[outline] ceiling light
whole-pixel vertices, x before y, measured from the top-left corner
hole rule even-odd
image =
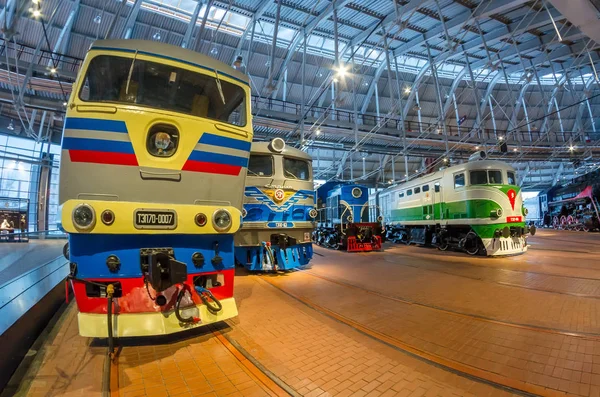
[[[337,83],[338,81],[337,77],[336,79],[335,77],[333,80],[334,83]]]
[[[411,89],[410,87],[406,87],[404,90],[405,95],[406,94],[410,94],[411,90]]]
[[[503,141],[504,137],[503,136],[499,136],[498,139],[499,141]]]
[[[7,127],[8,130],[14,131],[14,129],[15,129],[13,120],[11,119]]]
[[[569,148],[569,151],[574,151],[575,149],[575,147],[571,145]]]
[[[346,67],[342,65],[340,65],[337,69],[336,67],[337,76],[342,78],[345,77],[345,76],[347,72]]]
[[[213,55],[217,55],[218,53],[218,49],[215,47],[213,47],[210,52]]]
[[[57,73],[57,69],[53,67],[50,69],[50,74],[55,74]]]
[[[516,152],[519,150],[517,148],[513,148],[513,151]]]
[[[316,130],[316,134],[319,135],[321,134],[321,131],[318,127]]]
[[[63,102],[63,106],[67,106],[67,102]]]
[[[479,150],[481,148],[479,146],[475,146],[475,150]]]
[[[32,12],[32,16],[35,18],[37,18],[41,16],[41,11],[37,9],[30,11]]]
[[[153,34],[152,38],[157,41],[161,39],[161,37],[160,32],[157,32]]]
[[[97,15],[94,19],[93,22],[97,24],[100,24],[102,20],[101,15]]]

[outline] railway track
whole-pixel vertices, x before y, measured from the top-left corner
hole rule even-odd
[[[495,372],[470,365],[456,360],[450,359],[410,344],[392,335],[377,330],[344,315],[320,305],[306,296],[285,288],[285,284],[278,283],[268,276],[260,279],[308,307],[350,327],[386,345],[449,371],[474,380],[482,382],[503,390],[522,395],[531,396],[564,396],[563,392],[509,377]],[[480,322],[505,326],[518,329],[567,337],[573,337],[583,340],[600,341],[600,334],[573,332],[566,330],[542,327],[533,325],[507,322],[472,314],[453,311],[431,305],[425,304],[399,297],[388,295],[343,281],[320,275],[308,270],[303,270],[302,273],[318,279],[382,298],[409,305],[415,305]]]
[[[206,326],[214,338],[232,354],[248,372],[258,380],[268,394],[273,397],[281,397],[288,396],[299,397],[300,394],[269,371],[236,342],[220,330],[211,325]],[[119,354],[123,346],[116,350],[113,360],[109,359],[109,354],[106,358],[108,364],[104,366],[103,379],[108,388],[103,388],[103,397],[121,397],[119,385]]]

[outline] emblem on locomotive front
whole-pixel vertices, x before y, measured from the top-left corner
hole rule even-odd
[[[507,195],[509,199],[510,205],[511,203],[512,210],[514,210],[516,197],[516,193],[514,189],[510,189],[509,191],[508,189]]]
[[[281,202],[285,197],[285,192],[281,189],[276,189],[274,192],[274,199],[279,202]]]

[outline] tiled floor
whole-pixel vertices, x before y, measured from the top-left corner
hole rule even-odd
[[[317,248],[311,270],[281,274],[252,275],[240,269],[236,278],[235,294],[240,316],[228,321],[220,332],[258,363],[259,367],[295,395],[318,396],[507,396],[512,394],[496,384],[547,396],[600,396],[600,263],[598,259],[600,234],[543,231],[531,240],[530,253],[508,258],[473,258],[462,254],[409,246],[390,245],[384,253],[350,254]],[[119,390],[113,396],[213,396],[276,395],[267,378],[223,338],[207,330],[175,342],[124,347],[119,358]],[[100,395],[105,348],[90,347],[90,341],[78,336],[74,306],[64,314],[59,332],[50,339],[40,354],[44,357],[37,374],[28,376],[29,396]]]

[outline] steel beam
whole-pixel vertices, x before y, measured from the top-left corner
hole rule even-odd
[[[251,20],[244,30],[240,38],[238,45],[231,61],[233,63],[238,55],[240,55],[242,50],[243,44],[247,37],[249,33],[251,33],[253,29],[255,24],[264,14],[268,8],[273,2],[275,0],[264,0],[260,2],[257,8],[254,12]]]
[[[183,38],[181,46],[182,48],[186,48],[190,45],[193,33],[195,29],[199,13],[201,9],[203,4],[203,0],[198,0],[193,12],[189,23],[186,28],[186,31]],[[234,60],[233,58],[232,63],[234,62],[237,55],[234,55]],[[208,8],[207,11],[208,13]]]
[[[122,38],[127,39],[131,38],[134,26],[137,19],[137,16],[141,7],[143,0],[135,0],[131,10],[127,17],[122,33]],[[122,0],[125,1],[127,0]]]
[[[80,6],[80,0],[75,0],[72,5],[72,8],[63,27],[60,32],[53,48],[53,54],[62,54],[66,53],[66,49],[69,42],[72,30],[72,27],[77,16]],[[48,60],[48,67],[58,67],[58,61],[55,65],[53,59]]]

